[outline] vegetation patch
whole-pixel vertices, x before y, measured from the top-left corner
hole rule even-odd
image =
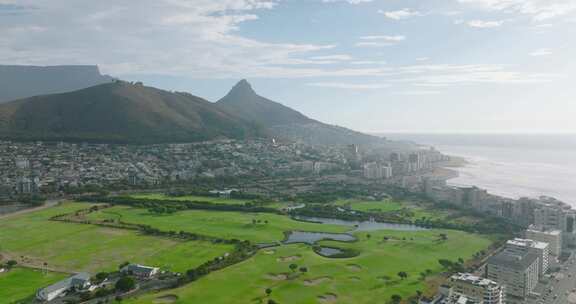
[[[5,273],[0,273],[0,304],[15,303],[21,301],[25,302],[33,299],[36,291],[41,288],[57,282],[67,277],[67,274],[52,272],[44,272],[39,270],[17,267],[16,267]]]

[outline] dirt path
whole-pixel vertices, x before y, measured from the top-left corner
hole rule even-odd
[[[56,206],[57,205],[62,201],[60,200],[47,200],[44,205],[38,207],[25,209],[11,213],[3,215],[0,216],[0,220],[18,216],[20,215],[29,213],[45,209]]]

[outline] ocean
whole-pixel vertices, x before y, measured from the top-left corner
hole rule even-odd
[[[558,135],[526,135],[450,134],[385,134],[389,139],[402,140],[409,140],[421,144],[434,146],[445,154],[463,157],[468,161],[468,165],[455,169],[460,172],[460,177],[449,180],[450,184],[457,185],[476,186],[486,189],[491,193],[512,198],[518,198],[523,196],[536,197],[543,195],[555,197],[576,207],[576,134]]]

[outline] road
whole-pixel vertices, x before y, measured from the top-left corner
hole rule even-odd
[[[573,254],[568,260],[568,261],[561,265],[561,269],[559,273],[554,273],[548,284],[539,284],[534,292],[542,294],[539,298],[526,301],[529,304],[576,304],[576,258]]]

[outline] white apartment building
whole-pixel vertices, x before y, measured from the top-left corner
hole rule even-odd
[[[525,238],[537,241],[544,242],[549,244],[549,253],[552,255],[557,257],[560,256],[562,249],[562,232],[559,230],[546,230],[538,229],[536,226],[532,225],[525,232]]]
[[[536,240],[515,238],[515,239],[507,241],[504,251],[508,254],[513,255],[521,255],[532,252],[538,255],[539,261],[539,276],[541,277],[545,274],[549,267],[549,243],[541,242]]]

